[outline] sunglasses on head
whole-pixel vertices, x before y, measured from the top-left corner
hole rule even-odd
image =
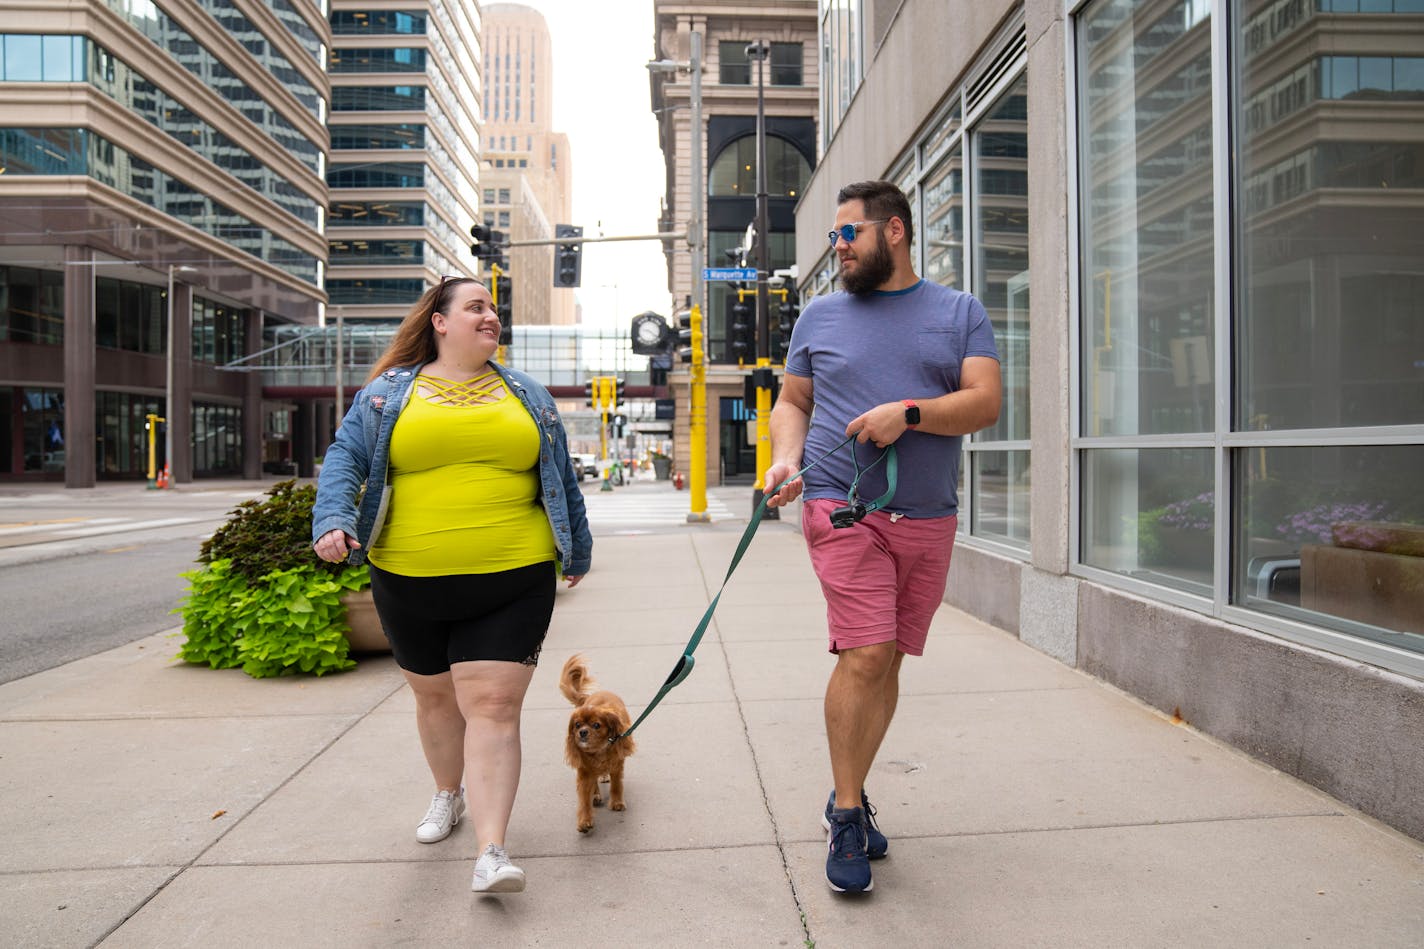
[[[838,240],[842,240],[848,244],[852,243],[857,239],[860,229],[871,225],[885,223],[889,219],[879,219],[881,220],[864,221],[848,223],[832,229],[827,234],[831,249],[835,248]]]

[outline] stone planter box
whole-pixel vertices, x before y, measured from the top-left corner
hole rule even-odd
[[[342,596],[342,603],[346,607],[348,624],[350,628],[347,637],[351,652],[356,653],[390,653],[390,645],[385,634],[374,606],[371,590],[348,592]]]

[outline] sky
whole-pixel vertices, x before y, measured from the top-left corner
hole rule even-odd
[[[654,22],[652,0],[618,0],[614,4],[585,0],[519,0],[542,13],[550,29],[554,61],[553,130],[569,135],[573,166],[572,222],[584,228],[585,237],[656,233],[666,175],[655,120],[650,108],[649,75],[644,63],[654,59]],[[585,325],[628,327],[633,316],[649,310],[670,316],[666,266],[660,241],[585,244],[579,295]]]

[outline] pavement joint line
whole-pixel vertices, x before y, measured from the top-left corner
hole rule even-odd
[[[814,947],[815,941],[809,927],[807,909],[800,896],[793,876],[784,838],[772,807],[754,742],[752,741],[742,699],[738,692],[735,677],[720,626],[714,614],[710,622],[716,633],[715,640],[719,648],[726,669],[735,707],[743,729],[744,741],[752,762],[757,786],[761,793],[764,809],[773,831],[773,839],[777,853],[782,865],[790,897],[800,920],[805,945]],[[702,568],[702,558],[694,543],[692,553],[698,567]],[[704,591],[710,600],[713,594],[709,585]],[[729,576],[722,584],[730,582]],[[704,579],[707,571],[702,570]]]
[[[211,841],[159,885],[154,888],[113,925],[99,936],[94,945],[100,945],[120,929],[177,879],[191,868],[263,805],[287,786],[371,714],[378,707],[407,685],[403,680],[375,701],[364,713],[354,716],[351,721],[328,741],[317,749],[303,762],[226,827]]]

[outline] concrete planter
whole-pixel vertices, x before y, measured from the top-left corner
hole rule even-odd
[[[390,653],[390,646],[374,606],[371,590],[367,589],[345,593],[341,599],[347,611],[347,619],[350,630],[347,635],[351,653]]]

